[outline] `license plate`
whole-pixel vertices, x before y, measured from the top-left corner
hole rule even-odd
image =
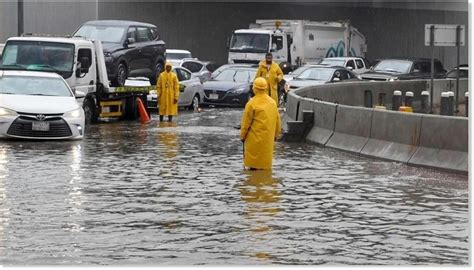
[[[209,99],[215,99],[215,100],[219,98],[219,95],[217,94],[210,94],[209,97]]]
[[[32,122],[32,130],[35,131],[49,131],[49,122]]]

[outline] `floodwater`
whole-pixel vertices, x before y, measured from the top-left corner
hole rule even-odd
[[[159,123],[155,114],[151,123],[144,125],[134,122],[103,123],[89,128],[85,140],[64,142],[0,141],[0,263],[4,265],[170,265],[315,264],[340,265],[380,264],[399,265],[467,265],[469,261],[469,247],[468,178],[464,176],[411,167],[397,163],[358,158],[332,150],[308,144],[277,143],[273,171],[244,171],[242,165],[242,146],[235,125],[239,124],[241,109],[209,109],[202,113],[182,113],[175,124]]]

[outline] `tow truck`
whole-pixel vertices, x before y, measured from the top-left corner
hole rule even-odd
[[[63,77],[75,93],[79,91],[85,94],[82,104],[86,119],[86,124],[97,123],[100,118],[117,118],[123,120],[135,120],[138,116],[138,111],[136,101],[140,97],[146,107],[146,97],[150,90],[154,90],[156,86],[122,87],[110,87],[101,42],[78,37],[44,35],[40,34],[25,34],[20,37],[11,37],[6,41],[3,51],[0,69],[32,70],[58,73]]]

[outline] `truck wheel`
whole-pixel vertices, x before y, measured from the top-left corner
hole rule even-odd
[[[85,117],[85,121],[86,125],[88,125],[99,122],[98,121],[98,119],[97,110],[94,101],[93,101],[90,99],[86,99],[83,104],[84,113]]]
[[[200,104],[198,103],[200,103],[199,99],[199,95],[197,93],[193,98],[192,102],[189,108],[191,110],[195,112],[197,112]]]
[[[126,66],[122,61],[117,67],[117,71],[116,78],[114,84],[117,86],[124,86],[126,80],[128,75],[128,71]]]
[[[163,70],[163,64],[160,62],[158,62],[155,67],[152,73],[152,77],[150,79],[149,77],[151,85],[156,85],[157,81],[157,79],[160,74]]]
[[[124,115],[124,119],[127,120],[136,120],[138,117],[138,113],[136,101],[134,96],[126,98],[125,102]]]

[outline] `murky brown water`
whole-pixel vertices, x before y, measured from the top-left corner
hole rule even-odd
[[[312,145],[277,143],[273,172],[245,172],[242,168],[242,148],[235,125],[239,123],[241,111],[212,109],[200,114],[183,113],[176,124],[159,124],[154,115],[153,122],[145,126],[129,122],[110,123],[91,126],[84,141],[63,142],[0,141],[0,263],[5,265],[86,264],[124,265],[267,264],[400,264],[469,264],[468,177],[411,167],[396,163],[362,159]]]

